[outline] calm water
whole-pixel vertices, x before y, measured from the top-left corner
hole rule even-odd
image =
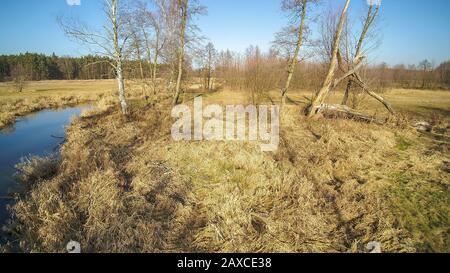
[[[0,131],[0,228],[5,222],[8,216],[6,206],[10,201],[1,197],[8,196],[15,184],[13,177],[15,171],[14,167],[25,156],[34,155],[42,156],[57,152],[59,144],[64,140],[62,138],[65,134],[65,128],[71,121],[74,116],[78,116],[83,110],[88,108],[88,106],[69,108],[61,110],[45,110],[23,118],[18,119],[15,124]]]

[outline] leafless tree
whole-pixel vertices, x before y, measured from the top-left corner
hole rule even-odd
[[[345,76],[349,79],[349,81],[344,99],[348,96],[347,89],[348,93],[351,87],[353,82],[354,82],[366,93],[373,98],[380,102],[391,113],[389,114],[395,115],[395,112],[393,108],[390,103],[378,94],[372,91],[369,87],[363,80],[359,73],[360,68],[362,67],[365,56],[362,50],[364,44],[369,33],[370,29],[378,15],[380,8],[381,4],[381,0],[369,0],[368,4],[369,6],[367,16],[365,17],[364,24],[360,37],[357,44],[353,60],[347,69],[343,68],[342,63],[343,63],[341,58],[339,58],[340,62],[340,68],[343,72],[348,71]]]
[[[12,82],[12,86],[16,92],[22,92],[26,86],[27,85],[25,69],[21,63],[18,63],[13,67],[11,72]]]
[[[177,70],[176,68],[177,74],[176,83],[173,101],[174,105],[178,104],[181,92],[181,88],[183,76],[183,72],[186,59],[186,49],[192,49],[195,47],[196,42],[199,42],[202,38],[197,35],[198,29],[194,22],[195,17],[206,13],[206,7],[200,5],[198,0],[173,0],[178,2],[177,9],[178,13],[176,13],[178,19],[172,20],[176,22],[175,27],[176,25],[175,31],[177,39],[177,43],[173,42],[172,44],[176,44],[177,49],[176,62]]]
[[[419,66],[422,72],[422,89],[426,89],[425,88],[427,85],[427,81],[429,77],[430,72],[432,72],[433,68],[433,66],[431,62],[426,59],[421,62],[420,62]]]
[[[438,77],[438,82],[439,82],[445,87],[449,88],[450,86],[450,61],[446,61],[444,62],[438,66],[436,70],[439,76]]]
[[[154,50],[152,64],[152,81],[153,93],[156,94],[157,92],[157,84],[158,66],[158,62],[160,58],[162,50],[166,44],[167,38],[165,33],[166,25],[165,12],[166,6],[164,2],[160,0],[156,0],[157,6],[157,11],[150,15],[150,24],[153,29],[154,33],[154,39],[153,46]],[[148,45],[148,38],[146,41]]]
[[[171,15],[170,11],[173,1],[163,0],[152,0],[146,1],[140,0],[136,2],[136,11],[134,12],[136,27],[141,30],[139,31],[142,41],[148,65],[149,63],[153,95],[156,95],[157,91],[158,63],[162,57],[162,51],[166,44],[169,35],[167,32]],[[149,8],[149,3],[150,5],[153,8]]]
[[[128,116],[128,105],[126,99],[124,77],[123,63],[126,58],[126,49],[129,45],[130,35],[126,28],[126,24],[124,15],[125,5],[122,0],[104,0],[104,13],[108,20],[108,24],[98,31],[91,29],[77,19],[59,18],[59,22],[66,35],[87,46],[94,54],[108,57],[112,61],[107,61],[115,71],[117,79],[119,100],[123,114]]]
[[[262,81],[262,69],[263,57],[260,48],[257,46],[250,46],[246,51],[246,55],[245,64],[246,86],[251,90],[251,96],[252,104],[256,104],[257,100],[260,98],[260,94],[263,90]]]
[[[362,54],[363,46],[368,34],[371,27],[374,23],[379,13],[381,0],[377,3],[371,1],[369,4],[367,15],[364,19],[363,27],[359,38],[353,55],[353,59]],[[344,96],[342,103],[343,105],[347,105],[348,100],[351,88],[352,88],[354,81],[350,78],[348,81]],[[348,63],[352,59],[349,55],[349,49],[346,50],[347,61]],[[349,46],[347,41],[347,48]]]
[[[136,12],[130,11],[127,15],[127,31],[129,32],[131,40],[131,48],[133,51],[134,59],[138,62],[139,68],[139,73],[142,89],[142,98],[148,98],[146,89],[147,85],[145,81],[145,77],[144,73],[142,47],[143,49],[143,39],[140,34],[139,28],[141,23],[140,18]]]
[[[350,0],[346,0],[345,4],[341,12],[339,21],[333,41],[331,52],[331,57],[327,74],[325,79],[322,85],[322,88],[318,91],[313,99],[308,111],[307,115],[310,117],[314,116],[318,111],[321,105],[332,88],[334,78],[338,60],[338,54],[340,45],[341,37],[344,27],[348,10],[350,4]]]
[[[290,25],[284,28],[282,32],[277,33],[275,43],[280,47],[288,47],[287,51],[289,52],[289,63],[287,73],[287,78],[281,93],[281,106],[285,105],[286,96],[288,92],[299,56],[300,50],[304,41],[305,28],[305,24],[307,13],[308,4],[311,3],[313,4],[318,2],[318,0],[282,0],[282,10],[288,13],[291,19]]]
[[[179,0],[179,9],[181,14],[180,31],[179,38],[178,61],[178,73],[173,104],[174,105],[178,104],[180,93],[181,84],[183,69],[183,64],[185,56],[184,57],[185,51],[185,35],[188,17],[189,0]]]
[[[378,13],[379,7],[381,4],[381,0],[370,0],[369,3],[370,8],[364,24],[363,30],[357,45],[355,57],[347,67],[344,67],[344,61],[340,52],[340,41],[343,31],[346,19],[346,15],[350,1],[346,1],[346,5],[342,11],[339,22],[333,42],[330,64],[328,72],[321,89],[315,96],[312,101],[311,105],[308,109],[307,113],[310,118],[322,110],[329,110],[346,113],[361,119],[371,120],[371,118],[363,115],[344,105],[328,105],[324,104],[324,101],[330,91],[336,87],[341,82],[346,79],[348,79],[357,84],[365,93],[382,103],[391,114],[396,114],[389,102],[379,95],[372,91],[362,79],[358,72],[364,64],[365,57],[361,51],[362,45],[369,29]],[[344,75],[339,78],[335,79],[335,72],[337,65]],[[372,6],[376,6],[374,11]]]
[[[217,52],[213,44],[211,42],[206,45],[206,46],[204,50],[204,59],[205,80],[205,86],[207,91],[209,92],[213,90],[213,73],[216,61],[217,56]]]

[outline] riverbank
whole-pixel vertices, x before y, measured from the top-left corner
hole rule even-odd
[[[421,112],[443,136],[438,140],[422,134],[401,123],[382,126],[339,119],[306,120],[295,106],[287,106],[288,115],[282,125],[280,149],[274,153],[262,153],[257,142],[173,142],[170,135],[170,101],[155,106],[134,106],[130,117],[125,120],[116,106],[90,111],[74,122],[67,132],[67,140],[61,151],[62,160],[55,175],[42,180],[39,173],[21,178],[22,182],[31,186],[30,192],[22,196],[13,208],[15,220],[10,228],[18,237],[22,251],[64,252],[68,240],[80,241],[83,252],[356,252],[363,252],[368,241],[380,241],[384,252],[449,252],[450,208],[448,134],[449,119],[441,111]],[[219,92],[205,98],[205,103],[230,103],[244,94],[237,92]],[[420,109],[423,99],[415,104]]]
[[[52,81],[30,82],[26,85],[24,90],[20,93],[14,90],[13,86],[9,83],[0,83],[0,129],[15,122],[16,118],[24,116],[41,110],[68,107],[86,103],[96,102],[103,98],[113,97],[115,93],[115,80],[90,80],[88,81]]]
[[[15,192],[20,190],[14,178],[17,169],[14,167],[18,164],[31,164],[36,156],[49,156],[51,160],[48,162],[53,162],[58,156],[59,147],[64,140],[65,132],[65,127],[69,125],[73,117],[78,116],[81,112],[91,108],[88,106],[79,106],[77,107],[67,108],[56,110],[44,110],[18,119],[17,123],[10,126],[0,131],[0,226],[2,226],[9,217],[7,210],[7,205],[11,203]],[[49,169],[48,173],[54,173],[55,169]],[[43,169],[50,165],[45,164]]]

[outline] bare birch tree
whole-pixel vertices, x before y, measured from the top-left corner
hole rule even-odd
[[[104,12],[108,20],[108,24],[104,26],[101,31],[96,31],[91,29],[76,19],[71,19],[59,18],[59,22],[66,35],[72,38],[82,44],[88,47],[90,51],[97,55],[105,56],[111,61],[107,61],[115,71],[118,87],[118,96],[123,115],[128,115],[128,105],[126,99],[123,66],[124,60],[126,59],[125,50],[128,45],[129,35],[126,29],[125,19],[123,16],[124,6],[122,0],[104,0]]]

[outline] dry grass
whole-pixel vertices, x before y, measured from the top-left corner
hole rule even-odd
[[[9,124],[14,123],[16,118],[22,116],[41,110],[49,108],[59,108],[68,106],[72,106],[83,103],[90,103],[97,102],[104,98],[112,99],[116,100],[116,84],[115,80],[87,80],[85,81],[52,81],[30,82],[22,92],[16,92],[10,83],[0,83],[0,129]],[[140,95],[135,83],[129,81],[126,86],[132,90],[129,93],[130,97],[132,98]]]
[[[46,157],[25,157],[22,162],[16,165],[17,173],[15,176],[15,179],[19,184],[24,191],[27,192],[33,189],[37,183],[44,181],[54,176],[57,172],[59,163],[57,158],[54,154]]]
[[[86,113],[69,128],[67,141],[62,150],[62,160],[56,175],[38,183],[28,182],[34,189],[22,196],[13,209],[15,217],[14,229],[19,235],[20,251],[63,252],[69,239],[79,241],[86,252],[362,252],[366,243],[375,240],[380,241],[386,252],[450,252],[450,208],[448,140],[445,132],[438,141],[409,129],[360,123],[349,120],[335,119],[308,120],[303,118],[298,107],[288,106],[281,134],[282,142],[277,153],[262,153],[257,142],[172,142],[170,135],[169,105],[135,108],[130,120],[124,120],[115,107],[106,101],[102,109]],[[236,103],[246,99],[246,94],[224,91],[205,97],[205,103]],[[435,120],[436,128],[448,128],[448,117],[427,117]],[[422,105],[419,101],[410,105]]]
[[[450,114],[450,91],[417,90],[399,89],[392,89],[381,95],[384,97],[391,103],[394,108],[404,115],[407,115],[410,119],[415,120],[430,118],[434,116],[441,116],[448,117]],[[359,108],[364,109],[368,109],[368,113],[376,115],[381,115],[386,112],[382,105],[368,96],[366,95],[361,98],[361,104]],[[303,90],[301,91],[290,91],[289,96],[296,104],[304,105],[308,102],[306,97],[312,97],[312,92]],[[343,95],[342,91],[336,91],[331,94],[327,100],[330,103],[341,103]],[[274,98],[274,101],[279,101],[279,92],[273,91],[269,93]]]

